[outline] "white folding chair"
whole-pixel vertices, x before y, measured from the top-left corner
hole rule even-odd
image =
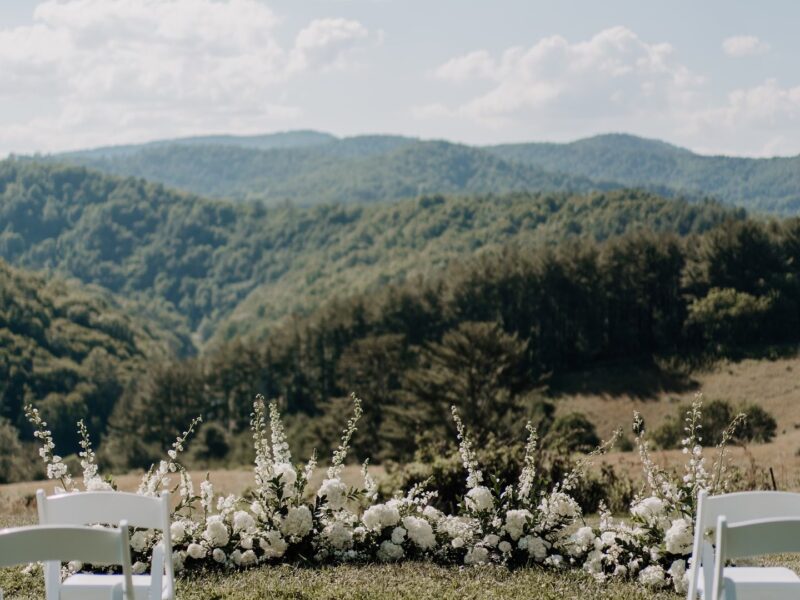
[[[800,552],[800,519],[764,519],[742,522],[735,525],[728,525],[726,516],[720,516],[717,521],[716,534],[716,553],[712,585],[712,599],[717,600],[759,600],[763,599],[778,600],[792,600],[800,598],[800,579],[796,576],[782,580],[754,577],[746,578],[731,578],[728,573],[731,569],[724,569],[725,562],[730,559],[752,557],[767,554],[793,552]],[[766,569],[753,569],[754,574]]]
[[[698,494],[697,513],[694,531],[694,539],[690,570],[689,588],[687,594],[687,600],[695,600],[699,592],[704,598],[706,591],[712,589],[713,573],[716,553],[713,545],[705,535],[707,531],[715,534],[718,517],[725,516],[728,526],[758,519],[785,519],[800,518],[800,494],[786,492],[766,491],[740,492],[714,496],[709,496],[704,490]],[[726,567],[724,577],[734,582],[743,582],[753,581],[782,583],[800,581],[797,575],[789,569],[780,567]]]
[[[114,583],[104,589],[104,594],[87,596],[79,590],[63,589],[59,600],[86,600],[95,599],[134,600],[131,566],[129,533],[127,523],[121,521],[118,528],[96,528],[81,526],[31,526],[0,530],[0,567],[4,567],[41,561],[66,561],[77,560],[88,563],[109,565],[114,564],[122,566],[122,576],[115,576]]]
[[[63,494],[47,497],[43,490],[37,490],[37,505],[40,524],[52,525],[57,524],[88,525],[94,524],[115,525],[125,519],[130,527],[162,530],[162,542],[154,547],[149,575],[133,575],[133,589],[136,600],[173,600],[175,587],[170,532],[170,494],[163,491],[160,497],[149,497],[136,494],[111,491],[85,492]],[[88,593],[96,588],[102,588],[110,584],[109,576],[99,576],[92,574],[75,574],[60,582],[60,562],[50,562],[45,565],[45,577],[47,600],[59,600],[59,592],[69,588],[83,589]]]

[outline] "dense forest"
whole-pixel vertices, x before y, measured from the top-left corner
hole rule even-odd
[[[234,198],[260,198],[271,203],[288,199],[300,204],[339,202],[380,202],[429,193],[498,193],[511,190],[569,190],[575,192],[624,186],[645,188],[665,196],[710,197],[759,212],[793,215],[800,209],[800,157],[760,159],[700,155],[663,142],[618,134],[603,135],[568,143],[523,143],[480,148],[394,136],[362,136],[340,139],[319,132],[299,131],[259,136],[211,136],[154,142],[142,145],[102,148],[55,156],[52,160],[74,162],[115,174],[139,176],[204,195]]]
[[[689,195],[701,194],[715,197],[727,203],[745,207],[752,211],[791,215],[796,215],[800,209],[800,157],[787,157],[760,159],[720,156],[703,156],[663,142],[618,134],[598,136],[566,144],[536,143],[500,145],[488,149],[502,159],[534,165],[548,170],[605,181],[612,181],[629,186],[645,187],[664,193],[669,189]]]
[[[128,453],[127,464],[141,464],[176,433],[195,412],[207,419],[201,434],[215,441],[219,460],[242,445],[237,440],[247,433],[251,397],[257,392],[282,399],[295,432],[292,437],[306,452],[311,444],[334,442],[347,393],[356,389],[365,399],[365,424],[356,444],[368,455],[382,459],[408,459],[421,441],[442,439],[449,428],[448,406],[455,403],[474,430],[489,431],[500,440],[520,436],[525,414],[537,420],[545,433],[554,410],[545,397],[552,376],[610,361],[647,362],[656,357],[694,358],[734,354],[754,345],[797,343],[800,319],[800,220],[772,223],[730,221],[708,232],[681,238],[672,234],[632,232],[601,242],[568,242],[549,248],[507,247],[451,266],[443,272],[330,303],[309,316],[284,323],[264,342],[234,342],[200,358],[159,367],[125,394],[111,420],[117,461]],[[177,410],[181,419],[164,419],[164,412]]]
[[[146,146],[135,152],[103,154],[81,153],[56,157],[61,161],[65,160],[117,175],[142,177],[194,193],[221,198],[260,200],[272,205],[288,200],[300,205],[339,203],[363,203],[386,202],[428,193],[456,194],[482,194],[524,190],[585,192],[589,190],[621,187],[595,183],[586,178],[547,172],[533,165],[507,161],[481,149],[445,142],[426,142],[388,136],[365,136],[315,145],[262,149],[251,146],[220,144],[179,144]]]
[[[0,440],[7,453],[17,444],[16,429],[27,431],[23,410],[25,403],[35,402],[51,425],[53,433],[69,452],[75,451],[74,423],[84,417],[98,436],[104,432],[110,415],[124,388],[133,376],[141,376],[150,362],[172,356],[170,335],[157,324],[146,321],[135,307],[98,288],[88,288],[75,282],[14,269],[0,259]],[[0,481],[9,475],[0,468]]]
[[[564,193],[521,193],[463,198],[432,196],[386,205],[364,206],[325,205],[303,209],[290,206],[266,208],[259,204],[236,204],[199,199],[139,179],[110,177],[81,168],[43,165],[11,160],[0,162],[0,257],[15,265],[33,269],[47,268],[105,288],[146,305],[149,318],[163,321],[183,344],[179,352],[192,354],[191,335],[197,348],[213,337],[215,343],[243,332],[258,336],[288,313],[307,313],[331,297],[372,290],[384,284],[440,269],[450,262],[504,244],[532,245],[582,237],[599,240],[631,230],[648,229],[686,234],[703,231],[729,218],[742,219],[745,214],[711,202],[691,204],[629,190],[577,196]]]

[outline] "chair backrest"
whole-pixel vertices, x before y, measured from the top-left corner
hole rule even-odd
[[[127,523],[123,519],[118,528],[95,528],[83,526],[31,526],[0,530],[0,567],[4,567],[41,561],[68,561],[75,560],[96,564],[116,564],[122,566],[125,583],[124,589],[127,599],[133,600],[133,594],[129,534]]]
[[[692,600],[696,598],[699,576],[702,571],[704,579],[704,588],[706,594],[711,588],[713,580],[712,568],[715,563],[715,552],[713,546],[704,536],[709,530],[714,534],[719,516],[725,516],[728,525],[760,519],[785,519],[800,518],[800,494],[787,492],[769,491],[752,491],[710,496],[704,491],[700,491],[698,497],[689,587],[686,598]]]
[[[172,545],[170,533],[170,493],[165,491],[158,497],[144,496],[139,494],[111,491],[83,492],[53,495],[49,497],[40,488],[37,492],[37,507],[40,524],[56,524],[89,525],[94,524],[115,525],[124,520],[132,527],[162,530],[163,550],[154,554],[151,573],[160,585],[162,572],[166,577],[165,597],[174,598],[174,568],[172,558]],[[53,562],[45,565],[45,575],[48,598],[57,598],[56,590],[59,584],[60,564]]]
[[[711,599],[719,599],[724,583],[723,573],[725,562],[730,559],[752,557],[766,554],[800,552],[800,518],[780,518],[751,520],[732,524],[728,523],[726,516],[719,516],[716,527],[716,551]]]

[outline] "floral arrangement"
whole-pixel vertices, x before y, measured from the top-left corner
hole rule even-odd
[[[706,471],[701,441],[701,401],[698,397],[687,414],[683,449],[689,458],[680,480],[653,463],[641,418],[635,415],[634,429],[647,484],[631,505],[629,519],[615,519],[602,506],[599,526],[588,526],[572,493],[594,456],[609,450],[617,436],[577,462],[561,481],[547,489],[537,473],[538,434],[528,422],[528,437],[519,480],[503,488],[485,477],[475,456],[474,443],[454,406],[451,411],[458,432],[459,450],[466,474],[467,492],[455,515],[444,514],[431,504],[437,494],[420,484],[381,503],[366,461],[362,467],[363,483],[359,488],[346,485],[340,478],[362,410],[360,399],[353,394],[353,409],[323,480],[316,491],[308,488],[317,465],[315,454],[303,465],[293,464],[277,403],[257,396],[250,422],[255,452],[254,487],[247,496],[218,496],[208,478],[200,483],[197,496],[191,476],[177,459],[200,420],[194,420],[168,451],[168,457],[144,474],[137,493],[156,496],[177,473],[179,502],[174,511],[171,533],[175,571],[205,567],[236,569],[282,561],[324,563],[413,559],[465,565],[490,564],[514,567],[536,564],[555,569],[582,568],[597,579],[634,578],[647,587],[685,590],[688,554],[691,550],[696,497],[700,488],[716,494],[728,488],[725,450],[740,417],[726,430],[711,472]],[[57,492],[80,492],[79,485],[55,450],[52,437],[38,411],[30,405],[25,411],[42,445],[40,452],[50,479],[58,480]],[[79,421],[84,490],[116,489],[112,480],[100,478],[86,427]],[[135,572],[145,572],[157,533],[136,530],[131,538]]]

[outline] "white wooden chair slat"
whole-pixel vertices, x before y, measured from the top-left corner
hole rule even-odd
[[[123,572],[112,587],[107,587],[104,593],[96,597],[106,600],[110,598],[134,600],[131,567],[129,532],[127,524],[124,520],[119,523],[119,528],[98,528],[71,525],[61,526],[53,525],[24,527],[0,530],[0,567],[4,567],[41,561],[68,561],[75,560],[96,564],[121,565]],[[67,594],[61,600],[71,600]]]
[[[715,532],[718,518],[724,514],[729,525],[757,519],[786,518],[800,518],[800,494],[796,493],[771,491],[759,491],[741,492],[712,496],[701,490],[698,496],[696,519],[687,600],[696,600],[699,591],[704,597],[711,591],[714,573],[713,568],[716,554],[712,545],[705,537],[705,531]],[[728,567],[725,574],[730,577],[746,577],[749,581],[754,577],[761,577],[764,582],[771,580],[784,580],[791,571],[781,568],[747,568],[746,572],[740,572],[740,567]]]
[[[150,574],[133,577],[136,597],[154,600],[174,600],[174,572],[170,531],[170,494],[164,491],[158,498],[123,492],[105,491],[64,494],[47,497],[42,489],[36,492],[40,524],[71,524],[78,525],[103,524],[113,525],[124,519],[132,527],[161,530],[162,534],[162,545],[154,549]],[[47,600],[61,600],[59,594],[69,593],[70,589],[79,587],[89,594],[93,594],[96,587],[114,584],[112,579],[90,580],[94,575],[74,575],[62,583],[60,579],[60,562],[48,562],[45,566],[45,576]]]
[[[744,569],[724,569],[724,563],[730,559],[752,557],[771,553],[794,552],[800,551],[800,518],[761,519],[741,522],[729,527],[726,516],[719,516],[715,530],[716,550],[711,598],[718,600],[725,598],[740,600],[768,598],[776,600],[792,599],[800,597],[800,577],[788,569],[771,569],[771,571],[780,571],[781,575],[774,574],[769,578],[763,577],[765,569],[754,568]],[[737,570],[748,573],[736,573]]]

